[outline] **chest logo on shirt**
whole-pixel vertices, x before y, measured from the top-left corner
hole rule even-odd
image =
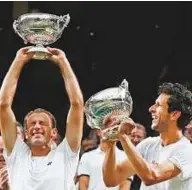
[[[153,159],[152,163],[154,166],[158,166],[159,164],[154,160]]]
[[[47,166],[48,166],[52,164],[52,161],[48,162]]]

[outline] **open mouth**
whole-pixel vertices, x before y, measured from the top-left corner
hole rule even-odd
[[[36,132],[31,134],[33,135],[31,136],[36,137],[41,137],[45,134],[43,133]]]
[[[154,121],[158,119],[157,116],[153,115],[152,116],[152,121]]]

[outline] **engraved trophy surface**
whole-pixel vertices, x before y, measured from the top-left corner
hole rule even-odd
[[[108,88],[97,93],[92,96],[86,101],[85,106],[85,112],[87,124],[92,128],[94,129],[98,129],[102,130],[106,128],[105,124],[106,122],[111,116],[120,121],[121,121],[129,117],[132,111],[133,103],[132,98],[128,89],[128,82],[124,79],[119,87],[109,88]],[[114,141],[112,140],[117,140],[117,130],[119,126],[117,125],[118,126],[111,127],[105,135],[105,138]]]
[[[30,43],[36,45],[36,46],[31,48],[28,52],[35,52],[33,58],[36,59],[44,60],[48,58],[48,57],[52,55],[44,46],[44,45],[48,45],[53,43],[58,40],[61,36],[64,29],[68,24],[70,20],[70,18],[69,14],[63,16],[59,16],[51,14],[45,13],[30,13],[22,15],[21,15],[18,19],[14,21],[13,26],[14,29],[17,34],[24,40],[25,44]]]

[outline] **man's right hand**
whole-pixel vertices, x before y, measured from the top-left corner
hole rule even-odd
[[[64,62],[65,62],[66,58],[66,57],[65,53],[61,50],[60,49],[47,47],[47,49],[51,54],[52,52],[52,56],[49,57],[49,60],[53,61],[57,66],[58,64],[58,66]]]
[[[28,46],[30,47],[26,47],[19,49],[21,50],[18,50],[16,54],[15,61],[17,61],[17,62],[25,64],[26,63],[30,60],[31,60],[34,54],[35,53],[27,53],[28,51],[32,46]]]
[[[120,139],[124,138],[124,139],[128,136],[130,137],[132,131],[135,127],[135,122],[130,118],[125,119],[127,120],[122,121],[118,129],[118,135]]]
[[[8,185],[8,175],[6,166],[4,166],[4,167],[0,169],[0,190],[8,189],[6,188]]]

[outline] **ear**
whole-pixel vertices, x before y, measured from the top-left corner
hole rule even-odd
[[[181,115],[181,111],[174,111],[172,112],[171,113],[171,120],[175,121],[178,120]]]
[[[25,129],[24,128],[25,139],[28,139],[28,131]]]
[[[51,131],[51,136],[53,139],[57,137],[58,133],[58,132],[57,128],[53,128]]]

